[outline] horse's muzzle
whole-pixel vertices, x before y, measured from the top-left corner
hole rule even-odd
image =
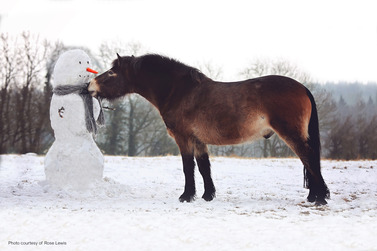
[[[98,89],[97,84],[94,78],[89,84],[88,89],[89,94],[94,97],[97,97],[98,93]]]

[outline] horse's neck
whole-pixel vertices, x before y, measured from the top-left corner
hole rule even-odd
[[[168,102],[172,92],[174,91],[174,85],[173,83],[169,83],[158,80],[154,80],[138,84],[139,88],[136,89],[135,92],[145,98],[159,110],[161,111],[165,105]]]
[[[165,76],[154,76],[147,79],[140,80],[140,82],[135,84],[135,92],[142,96],[155,106],[160,112],[162,112],[167,109],[171,109],[172,102],[176,105],[182,100],[189,95],[191,91],[196,85],[195,81],[199,81],[203,83],[208,82],[213,82],[213,80],[203,75],[202,79],[196,80],[192,79],[193,83],[185,82],[180,75],[174,75],[174,72],[168,80],[164,80]]]
[[[148,90],[142,89],[144,90],[137,90],[134,92],[140,95],[147,100],[158,109],[159,109],[159,100],[154,94],[152,90]]]

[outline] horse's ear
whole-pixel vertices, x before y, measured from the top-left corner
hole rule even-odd
[[[117,52],[116,55],[117,53],[118,63],[119,68],[120,67],[122,62],[122,58],[121,57]]]

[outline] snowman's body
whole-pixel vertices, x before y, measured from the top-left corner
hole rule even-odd
[[[89,187],[102,179],[104,162],[103,156],[93,139],[92,133],[86,129],[84,100],[76,93],[61,96],[53,94],[50,106],[50,115],[51,125],[54,131],[55,140],[48,152],[45,159],[45,171],[46,179],[50,185],[63,188],[84,189]],[[56,64],[54,71],[54,82],[53,87],[64,85],[80,85],[88,82],[92,74],[86,71],[86,67],[90,67],[90,59],[85,52],[78,50],[70,50],[61,55]],[[93,98],[93,114],[95,119],[99,117],[100,109],[98,101]]]

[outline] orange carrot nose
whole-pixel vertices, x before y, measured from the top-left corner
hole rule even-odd
[[[86,71],[96,74],[98,74],[98,72],[88,67],[86,70]]]

